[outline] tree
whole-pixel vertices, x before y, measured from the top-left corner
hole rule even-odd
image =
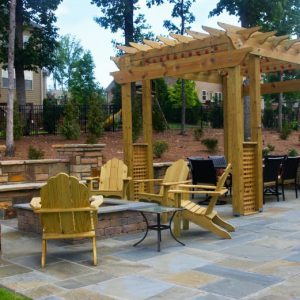
[[[147,25],[143,14],[137,14],[135,17],[135,12],[139,9],[138,0],[116,0],[112,1],[108,0],[92,0],[91,4],[95,4],[101,10],[102,16],[95,18],[95,21],[102,27],[106,29],[110,29],[113,34],[119,31],[122,31],[125,41],[125,45],[129,45],[129,42],[135,41],[136,42],[141,41],[148,34],[143,32],[151,27]]]
[[[15,51],[14,46],[15,42],[16,12],[16,0],[11,0],[10,5],[9,31],[8,55],[8,70],[9,88],[8,92],[7,111],[7,116],[6,139],[6,156],[14,156],[14,147],[13,126],[13,115],[14,107],[13,103],[14,99],[14,72],[13,68],[14,64],[14,53]]]
[[[47,68],[51,70],[54,64],[53,57],[53,52],[57,45],[56,41],[57,35],[57,29],[54,25],[56,18],[54,12],[62,0],[53,0],[49,1],[43,0],[16,0],[16,27],[15,32],[16,36],[15,43],[15,64],[16,83],[17,99],[19,104],[26,104],[24,70],[31,70],[35,71],[39,68]],[[7,31],[7,25],[1,29],[0,58],[0,62],[6,64],[8,38]],[[24,43],[23,34],[25,30],[29,30],[30,34],[28,41]],[[6,10],[0,10],[0,18],[6,18]],[[10,0],[2,0],[5,6]]]
[[[95,80],[94,70],[95,66],[90,51],[86,51],[83,55],[78,61],[74,62],[73,67],[74,67],[70,75],[69,86],[69,91],[74,99],[81,104],[87,104],[96,92],[98,88],[98,86]]]
[[[177,25],[170,20],[164,20],[164,27],[173,32],[183,35],[187,29],[189,29],[188,24],[193,23],[195,19],[194,15],[190,11],[190,9],[195,0],[169,0],[170,3],[174,4],[171,17],[175,18],[179,18],[179,25]],[[182,104],[181,121],[181,134],[185,134],[186,112],[186,105],[185,84],[185,80],[181,79],[181,100]]]
[[[185,87],[186,101],[186,107],[188,108],[192,108],[196,106],[200,105],[196,89],[195,88],[195,82],[193,81],[188,80],[184,80]],[[169,100],[172,107],[182,108],[181,93],[181,84],[182,80],[178,79],[176,83],[176,84],[169,88]]]
[[[263,31],[269,31],[276,30],[279,36],[287,34],[300,36],[300,0],[276,0],[272,1],[266,0],[220,0],[218,3],[216,8],[210,12],[210,16],[219,15],[225,10],[230,14],[238,16],[240,19],[242,27],[250,27],[260,25]],[[283,97],[281,93],[279,96],[279,130],[282,131],[282,105]],[[246,128],[245,133],[245,137],[250,137],[250,128]],[[245,110],[245,114],[250,115],[250,113]]]
[[[84,51],[79,41],[74,37],[69,35],[62,36],[58,42],[58,46],[54,53],[54,57],[55,65],[52,72],[56,90],[56,83],[58,83],[62,91],[68,90],[70,81],[71,79],[72,73],[75,67],[75,65],[82,57]]]

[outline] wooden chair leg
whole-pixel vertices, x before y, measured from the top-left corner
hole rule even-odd
[[[213,219],[212,221],[216,224],[230,232],[234,232],[235,230],[235,228],[230,224],[221,218],[220,216],[216,215]]]
[[[44,239],[42,241],[42,250],[41,265],[43,269],[45,265],[46,254],[47,248],[47,241],[48,240]]]
[[[218,225],[213,222],[212,220],[205,218],[204,217],[201,223],[201,227],[202,226],[206,229],[210,231],[223,238],[227,239],[231,239],[231,237],[230,233]]]
[[[97,263],[97,254],[96,241],[96,237],[94,237],[92,238],[93,254],[93,263],[96,267]]]
[[[184,230],[188,230],[189,228],[189,220],[185,219],[181,220],[183,221],[182,224],[183,225],[182,228]]]

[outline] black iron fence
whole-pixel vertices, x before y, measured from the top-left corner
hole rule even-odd
[[[23,129],[23,134],[26,135],[55,134],[58,134],[59,126],[62,121],[64,114],[65,105],[58,105],[48,104],[46,105],[24,105],[18,106],[17,111],[19,114]],[[106,120],[110,115],[112,121],[108,124],[106,124],[106,129],[115,131],[116,129],[114,117],[117,111],[115,105],[102,105],[102,110],[103,120]],[[82,133],[87,131],[88,105],[78,105],[79,117],[79,122]],[[0,105],[0,137],[4,137],[4,134],[6,126],[7,105]]]

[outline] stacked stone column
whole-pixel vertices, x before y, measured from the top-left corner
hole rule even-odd
[[[58,154],[58,158],[68,158],[70,165],[70,175],[74,176],[81,180],[85,179],[91,175],[91,169],[99,169],[102,165],[102,157],[103,159],[102,151],[106,145],[104,144],[65,144],[63,145],[53,145]]]

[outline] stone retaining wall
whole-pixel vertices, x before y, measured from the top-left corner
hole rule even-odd
[[[50,177],[55,175],[60,172],[69,173],[69,163],[68,159],[40,159],[38,160],[18,160],[0,161],[0,183],[35,182],[42,182],[47,181]]]
[[[90,176],[92,169],[99,169],[102,165],[102,151],[106,144],[66,144],[64,145],[53,145],[53,148],[58,152],[58,158],[65,159],[69,159],[70,171],[70,175],[75,176],[80,179],[84,179]]]
[[[105,213],[98,213],[98,221],[96,229],[96,234],[98,238],[108,238],[114,236],[130,233],[136,233],[145,230],[146,224],[143,218],[139,212],[131,211],[115,211],[117,212]],[[17,208],[18,224],[18,230],[27,232],[31,232],[41,234],[41,229],[40,222],[38,214],[36,214],[31,210]],[[148,215],[147,217],[149,222],[152,223],[153,215]],[[78,238],[71,241],[74,242],[78,242]]]

